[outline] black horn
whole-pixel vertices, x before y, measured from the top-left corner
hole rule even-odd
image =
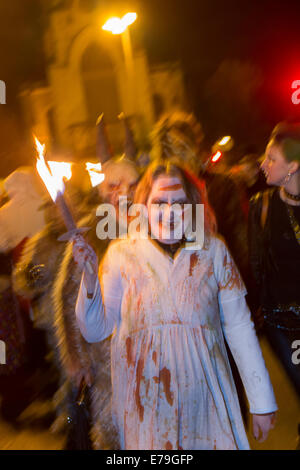
[[[125,131],[125,135],[124,150],[125,155],[128,159],[135,160],[135,159],[137,155],[137,148],[135,143],[134,136],[133,132],[130,126],[130,118],[128,117],[122,112],[118,117],[121,122],[122,120],[124,127]]]
[[[96,143],[97,149],[97,156],[99,160],[102,164],[111,159],[113,156],[112,150],[109,142],[106,127],[104,121],[104,114],[102,113],[98,118],[96,122],[97,130],[97,145]]]

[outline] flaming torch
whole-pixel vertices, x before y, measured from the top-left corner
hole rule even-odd
[[[93,163],[87,162],[86,165],[86,170],[88,171],[92,187],[94,188],[96,186],[100,184],[104,181],[105,177],[105,176],[101,171],[101,163]]]
[[[57,206],[69,232],[77,229],[76,225],[70,210],[63,196],[64,188],[64,179],[70,179],[71,175],[71,164],[56,162],[46,162],[44,156],[45,146],[40,143],[36,137],[35,138],[36,145],[39,156],[36,164],[37,170],[45,185],[53,201]]]
[[[75,236],[87,231],[89,228],[79,228],[77,227],[71,212],[66,202],[63,194],[64,192],[64,179],[69,180],[72,175],[70,163],[46,161],[44,157],[45,146],[40,143],[35,136],[36,147],[39,155],[37,159],[36,168],[48,191],[53,201],[57,206],[68,231],[68,232],[60,237],[58,241],[63,241],[72,240]],[[93,270],[89,262],[87,261],[86,266],[92,275]]]

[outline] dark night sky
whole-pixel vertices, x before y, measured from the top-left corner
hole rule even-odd
[[[162,0],[146,1],[144,14],[141,20],[144,24],[146,32],[145,37],[147,45],[152,49],[152,54],[167,58],[171,50],[174,55],[178,53],[187,60],[216,63],[226,57],[231,56],[244,58],[251,57],[259,61],[269,61],[273,62],[276,57],[281,61],[284,57],[278,57],[278,52],[286,55],[288,51],[296,50],[300,42],[300,26],[299,22],[300,2],[291,0],[258,0],[244,1],[230,0],[226,1],[214,0]]]
[[[132,39],[142,38],[147,50],[151,63],[179,59],[182,65],[190,101],[196,113],[202,110],[203,102],[202,92],[207,81],[225,59],[238,59],[252,62],[260,68],[263,80],[257,100],[268,112],[269,125],[288,116],[300,118],[300,106],[291,106],[291,82],[300,78],[300,1],[288,0],[251,0],[245,1],[230,0],[226,1],[212,0],[140,0],[139,19],[132,27]],[[45,79],[42,36],[45,21],[40,6],[47,0],[0,0],[0,79],[6,81],[8,106],[0,107],[0,117],[16,110],[18,101],[17,97],[18,91],[24,82],[28,84]],[[3,132],[0,128],[1,143],[3,140]],[[126,7],[131,5],[130,0],[126,0]]]
[[[155,62],[179,58],[182,62],[185,71],[189,78],[200,85],[212,73],[224,58],[237,58],[254,61],[261,67],[271,90],[278,86],[278,82],[297,78],[298,71],[300,79],[300,2],[292,0],[259,0],[243,1],[230,0],[226,1],[214,0],[140,0],[140,15],[134,31],[137,35],[141,34],[148,51],[150,59]],[[43,19],[39,10],[40,0],[0,0],[0,78],[12,83],[7,92],[11,91],[13,100],[18,86],[25,81],[44,79],[41,35],[43,24]]]
[[[300,68],[300,2],[292,0],[258,0],[244,1],[231,0],[225,1],[211,0],[141,0],[140,15],[135,27],[135,33],[142,36],[151,60],[155,62],[177,58],[181,59],[185,71],[200,82],[211,74],[224,58],[237,58],[254,61],[261,67],[268,80],[296,78]],[[43,19],[39,10],[40,0],[0,0],[0,79],[11,79],[13,91],[21,82],[44,79],[41,35],[43,24]],[[130,5],[130,0],[125,3]]]
[[[226,1],[214,0],[152,0],[144,0],[145,9],[140,20],[144,35],[144,41],[152,61],[157,62],[161,60],[180,59],[184,71],[187,88],[192,106],[205,126],[205,120],[209,119],[203,98],[203,92],[207,81],[225,59],[237,59],[255,64],[261,72],[261,85],[251,107],[261,113],[264,127],[258,140],[263,143],[272,127],[280,120],[287,119],[300,120],[300,103],[297,107],[291,103],[291,83],[300,77],[300,1],[285,0],[230,0]],[[206,129],[214,139],[213,123]],[[216,128],[216,135],[220,131]]]
[[[238,58],[242,60],[251,60],[261,68],[271,94],[278,92],[284,95],[292,80],[300,78],[300,2],[291,0],[253,0],[249,1],[189,0],[151,0],[151,2],[146,1],[145,30],[145,42],[153,60],[166,59],[170,56],[178,57],[182,60],[185,71],[189,74],[193,74],[201,81],[209,76],[224,58]]]

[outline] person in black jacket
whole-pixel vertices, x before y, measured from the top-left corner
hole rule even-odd
[[[250,260],[257,296],[257,303],[264,319],[264,331],[272,348],[282,363],[293,385],[300,397],[300,269],[300,128],[300,124],[279,123],[274,129],[266,149],[265,158],[262,164],[262,169],[265,174],[267,184],[273,187],[257,194],[251,199],[249,217],[249,244]]]

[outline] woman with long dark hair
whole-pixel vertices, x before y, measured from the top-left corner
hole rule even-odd
[[[261,167],[266,177],[266,183],[273,187],[258,194],[251,199],[249,218],[249,236],[250,260],[253,274],[257,287],[256,291],[259,295],[257,300],[264,320],[264,330],[273,349],[281,361],[297,392],[300,397],[300,352],[296,350],[300,345],[300,226],[300,124],[281,123],[276,126],[271,135],[265,154],[265,158]]]

